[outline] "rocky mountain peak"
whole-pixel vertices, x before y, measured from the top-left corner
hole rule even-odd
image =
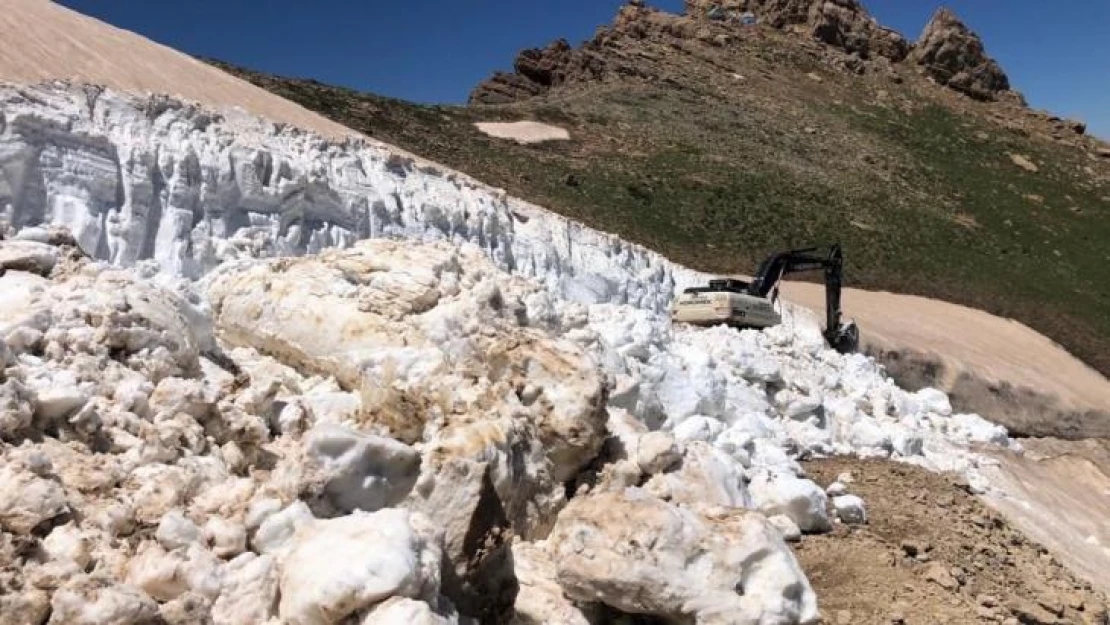
[[[939,83],[980,100],[996,100],[999,94],[1010,89],[1009,79],[997,62],[986,55],[985,48],[979,36],[971,30],[946,6],[936,11],[926,26],[911,55],[912,59],[924,68],[925,72]]]

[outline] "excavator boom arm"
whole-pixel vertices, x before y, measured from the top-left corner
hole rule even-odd
[[[749,289],[750,294],[765,298],[775,287],[783,275],[795,273],[823,270],[826,290],[826,325],[824,336],[831,345],[839,350],[854,349],[858,337],[854,326],[847,328],[841,327],[841,297],[843,258],[840,244],[834,244],[829,250],[827,257],[820,257],[813,254],[818,248],[812,248],[788,251],[773,255],[763,262]]]

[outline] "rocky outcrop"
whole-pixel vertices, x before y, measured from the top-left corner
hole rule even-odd
[[[994,100],[1011,88],[1008,78],[996,61],[987,56],[981,39],[962,22],[948,8],[942,8],[934,14],[917,43],[910,57],[913,62],[921,66],[927,74],[939,83],[979,100]]]
[[[601,28],[593,38],[576,49],[562,39],[545,48],[526,50],[516,58],[513,73],[499,72],[475,88],[470,97],[470,104],[498,104],[532,98],[564,85],[602,80],[617,76],[654,77],[649,54],[639,54],[635,41],[649,39],[683,49],[688,43],[720,46],[743,34],[741,16],[751,12],[758,22],[774,28],[802,33],[842,53],[833,65],[862,74],[873,60],[888,63],[914,62],[937,82],[979,100],[1005,99],[1020,101],[999,65],[985,54],[981,40],[946,8],[936,12],[917,44],[912,46],[903,35],[878,23],[858,0],[685,0],[685,16],[673,15],[634,3],[623,7],[612,25]]]
[[[895,62],[903,60],[911,47],[901,34],[878,25],[858,0],[724,0],[686,0],[686,14],[701,19],[706,18],[714,7],[722,8],[727,16],[749,11],[761,22],[775,28],[801,29],[820,41],[849,53],[854,53],[865,59],[874,56],[884,57]]]
[[[573,80],[598,79],[606,72],[606,61],[587,47],[575,49],[563,38],[544,48],[527,49],[521,52],[514,61],[514,73],[498,72],[475,88],[470,97],[471,104],[500,104],[529,98]]]

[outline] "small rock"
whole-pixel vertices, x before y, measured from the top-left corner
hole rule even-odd
[[[1016,165],[1021,168],[1032,173],[1035,173],[1039,171],[1039,167],[1025,156],[1020,154],[1010,154],[1011,161]]]
[[[863,524],[867,522],[866,508],[862,499],[854,495],[844,495],[833,498],[833,504],[837,518],[843,522],[849,524]]]
[[[997,607],[999,604],[999,600],[995,597],[991,595],[981,594],[977,598],[977,603],[982,606],[990,608]]]
[[[994,620],[997,615],[994,609],[989,607],[981,606],[976,607],[976,614],[981,618],[987,620]]]
[[[848,472],[844,472],[838,476],[836,481],[847,485],[855,482],[855,479],[852,473]]]
[[[1058,599],[1054,597],[1043,597],[1038,600],[1038,604],[1049,612],[1058,616],[1063,616],[1065,609],[1064,604]]]
[[[924,576],[927,581],[934,582],[945,590],[954,591],[959,588],[959,583],[951,574],[948,568],[937,562],[930,562],[925,569]]]
[[[835,482],[826,487],[826,492],[829,496],[834,497],[838,497],[843,495],[847,495],[848,490],[846,485],[840,482]]]
[[[902,550],[910,557],[920,557],[930,551],[932,547],[930,543],[926,541],[918,541],[906,540],[901,543]]]

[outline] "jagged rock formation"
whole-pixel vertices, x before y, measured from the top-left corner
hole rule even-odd
[[[899,34],[877,24],[858,0],[734,0],[722,2],[711,0],[686,0],[686,14],[700,18],[704,18],[713,7],[720,7],[727,12],[751,11],[757,20],[776,28],[792,28],[799,27],[820,41],[850,53],[855,53],[864,58],[874,55],[885,57],[896,62],[904,59],[909,50],[909,43]]]
[[[693,41],[715,46],[727,45],[733,36],[743,34],[740,16],[750,11],[759,22],[778,29],[800,32],[852,57],[841,64],[855,72],[864,72],[868,60],[881,59],[898,64],[910,57],[938,82],[977,99],[996,99],[999,93],[1009,91],[1009,81],[997,64],[985,55],[980,39],[947,9],[936,12],[917,45],[911,45],[902,34],[878,24],[858,0],[686,0],[685,16],[669,14],[634,3],[623,7],[612,25],[600,28],[595,36],[576,49],[563,38],[545,48],[524,50],[514,61],[515,73],[498,72],[472,90],[470,104],[498,104],[532,98],[562,85],[601,80],[611,75],[651,76],[651,72],[627,46],[628,42],[649,37],[659,37],[677,41]]]
[[[999,93],[1011,89],[1008,78],[996,61],[987,56],[981,40],[947,8],[941,8],[934,14],[917,43],[911,55],[912,60],[923,67],[929,76],[942,84],[980,100],[995,100]]]

